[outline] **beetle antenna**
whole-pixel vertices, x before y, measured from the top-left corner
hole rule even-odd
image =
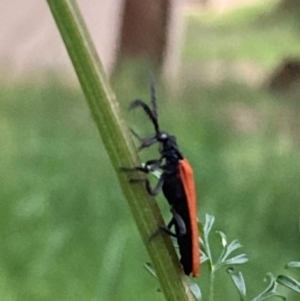
[[[142,107],[150,119],[154,126],[156,133],[159,133],[159,128],[158,121],[156,115],[150,108],[147,104],[142,101],[138,99],[135,99],[131,104],[129,110],[130,108],[130,110],[140,106]]]
[[[136,133],[138,132],[136,132],[131,128],[129,128],[129,129],[131,133],[135,138],[139,140],[139,142],[142,142],[144,140],[139,136],[140,135]]]
[[[131,128],[129,128],[133,136],[138,139],[141,144],[140,145],[138,148],[139,151],[143,149],[148,147],[157,142],[156,136],[147,137],[145,138],[141,138],[137,132],[136,132]]]
[[[151,98],[152,110],[153,114],[157,120],[158,117],[157,110],[156,91],[154,77],[152,73],[150,73],[150,92]]]

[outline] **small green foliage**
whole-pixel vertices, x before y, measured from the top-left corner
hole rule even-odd
[[[210,277],[211,281],[210,300],[213,300],[214,280],[214,273],[222,267],[225,266],[229,266],[227,271],[239,293],[241,301],[245,301],[247,293],[245,281],[242,272],[238,271],[231,267],[233,265],[246,263],[248,260],[247,255],[243,253],[231,257],[232,253],[238,249],[239,249],[243,246],[236,239],[229,243],[225,233],[221,231],[215,231],[220,236],[222,248],[221,254],[216,262],[213,259],[209,241],[209,233],[210,235],[215,219],[212,215],[206,214],[205,219],[205,223],[203,229],[203,238],[200,239],[201,243],[202,263],[207,262],[208,264],[211,276]],[[277,279],[269,272],[264,279],[270,282],[266,288],[251,301],[260,301],[275,297],[285,300],[287,299],[277,291],[278,283],[290,288],[300,293],[300,283],[290,277],[282,276],[278,276]],[[299,268],[300,264],[299,262],[290,262],[287,267]]]
[[[300,293],[300,282],[297,281],[297,280],[292,277],[283,275],[279,275],[276,280],[278,283],[296,292]],[[291,268],[300,268],[300,262],[294,261],[287,263],[285,266],[286,269]]]
[[[235,270],[231,267],[232,268],[228,268],[227,271],[236,287],[237,288],[240,295],[240,300],[243,301],[245,300],[246,294],[246,287],[244,279],[242,273],[239,271]]]
[[[270,282],[266,289],[263,292],[258,295],[253,299],[250,301],[259,301],[268,299],[273,297],[277,297],[282,299],[283,300],[287,300],[284,296],[277,292],[277,279],[270,273],[269,272],[266,276],[265,280],[270,280]],[[245,283],[244,278],[241,272],[233,269],[234,268],[228,268],[227,271],[236,287],[238,290],[240,297],[240,301],[245,301],[246,299],[246,287]]]
[[[198,284],[190,280],[188,281],[190,289],[195,297],[196,297],[197,300],[201,300],[202,299],[202,295],[201,290]]]
[[[300,262],[294,261],[287,263],[285,266],[286,269],[291,268],[300,268]]]
[[[188,280],[188,284],[190,289],[197,300],[201,300],[202,298],[201,290],[197,283],[194,282],[190,280]],[[157,278],[156,272],[153,266],[150,262],[148,262],[144,264],[144,268],[154,277]],[[157,290],[161,292],[161,289],[159,289]]]
[[[279,275],[276,280],[278,283],[299,293],[300,293],[300,283],[292,277],[287,276],[283,275]]]
[[[276,278],[270,273],[268,273],[265,278],[265,280],[270,280],[270,282],[266,289],[256,297],[251,301],[258,301],[265,300],[272,297],[277,297],[283,299],[281,300],[286,300],[286,298],[284,296],[277,292],[277,286]]]
[[[150,274],[156,278],[157,278],[156,272],[154,268],[153,267],[153,266],[150,262],[146,262],[144,265],[144,267]]]
[[[233,240],[228,246],[226,236],[223,232],[219,231],[216,233],[220,234],[223,247],[223,249],[219,259],[218,260],[216,264],[216,269],[222,267],[220,266],[238,264],[242,264],[248,261],[248,259],[245,254],[241,254],[233,257],[232,258],[228,258],[231,253],[238,249],[242,247],[242,246],[237,240]]]
[[[242,246],[237,240],[233,240],[232,242],[228,244],[226,235],[221,231],[216,231],[216,233],[220,235],[221,239],[222,250],[218,260],[214,262],[210,248],[209,239],[209,233],[210,233],[215,220],[214,216],[206,214],[205,219],[205,224],[203,230],[203,239],[200,239],[202,248],[201,252],[202,254],[202,263],[208,261],[210,271],[213,273],[219,269],[224,266],[229,266],[237,264],[242,264],[247,262],[249,260],[245,254],[241,254],[234,256],[230,258],[229,257],[234,251],[242,247]]]

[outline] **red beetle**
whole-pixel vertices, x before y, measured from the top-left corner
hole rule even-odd
[[[199,238],[197,219],[197,211],[195,185],[192,168],[179,150],[175,137],[165,132],[161,131],[158,124],[155,91],[153,83],[151,86],[151,95],[152,109],[144,102],[140,100],[136,100],[131,103],[130,109],[142,107],[154,125],[155,133],[152,137],[140,138],[134,131],[133,134],[141,141],[140,149],[146,148],[156,143],[160,143],[160,158],[147,161],[144,166],[124,169],[127,170],[138,170],[147,173],[157,170],[162,171],[159,181],[153,189],[148,179],[144,179],[148,193],[152,195],[158,194],[161,188],[169,204],[173,216],[165,230],[171,235],[177,238],[181,257],[180,261],[187,276],[192,273],[193,277],[199,276],[200,270],[200,261]],[[132,178],[131,182],[141,181]],[[175,233],[170,230],[174,225]]]

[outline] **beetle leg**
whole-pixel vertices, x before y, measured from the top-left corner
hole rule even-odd
[[[142,167],[144,166],[137,166],[135,167],[122,167],[120,168],[121,170],[126,172],[139,171],[146,173],[150,172],[149,171],[147,167],[146,166]]]
[[[152,188],[148,179],[139,179],[141,178],[134,179],[130,179],[131,184],[132,183],[141,182],[145,182],[147,192],[151,195],[153,196],[157,195],[162,188],[162,187],[164,183],[164,179],[163,175],[162,175],[154,188]]]
[[[138,139],[140,143],[140,147],[139,145],[138,150],[140,151],[145,148],[149,147],[155,143],[157,142],[157,140],[156,136],[147,137],[145,138],[141,138],[137,132],[136,132],[131,128],[130,127],[130,131],[134,137]]]
[[[167,226],[162,226],[161,225],[160,230],[173,237],[177,238],[178,237],[172,230],[171,232],[171,227],[175,224],[176,220],[174,216],[173,216],[171,220],[170,221]]]
[[[158,159],[155,159],[149,160],[145,163],[144,167],[147,168],[148,172],[152,172],[158,169],[163,167],[162,164],[162,162],[164,158],[164,156],[162,156]]]
[[[174,216],[168,224],[167,226],[170,230],[171,228],[175,223],[175,221]]]
[[[167,226],[164,225],[159,227],[159,229],[154,232],[149,238],[149,242],[154,238],[162,231],[167,234],[173,237],[178,238],[178,235],[171,230],[171,227],[176,224],[179,228],[179,235],[185,235],[186,233],[186,226],[184,221],[182,218],[176,211],[173,207],[171,207],[171,211],[173,215],[172,219],[170,221]]]
[[[165,226],[161,226],[159,230],[164,232],[169,235],[173,237],[177,238],[179,237],[175,234],[177,233],[172,232],[169,228]]]
[[[157,140],[156,136],[151,137],[153,136],[149,137],[143,138],[142,137],[141,144],[138,148],[139,152],[140,151],[145,148],[149,147],[155,143],[157,142]]]
[[[153,172],[154,171],[160,168],[161,168],[162,160],[162,158],[158,159],[155,159],[149,160],[145,163],[143,167],[145,171],[145,173]]]
[[[172,212],[174,221],[173,224],[175,223],[178,226],[180,235],[185,235],[187,232],[186,225],[183,219],[182,218],[172,206],[170,210]]]
[[[156,170],[162,167],[162,163],[163,157],[160,157],[162,158],[149,160],[142,166],[130,167],[121,167],[121,170],[126,172],[127,171],[140,171],[146,173],[148,173]]]
[[[163,226],[161,228],[163,231],[172,236],[178,238],[178,235],[174,233],[170,230],[172,226],[176,224],[179,229],[179,235],[185,235],[187,232],[185,223],[183,219],[182,218],[172,206],[170,210],[173,215],[173,216],[171,220],[168,224],[167,227]]]
[[[148,170],[148,172],[152,172],[162,167],[162,158],[158,159],[156,159],[147,161],[145,164],[145,166]]]
[[[163,232],[173,237],[177,238],[177,235],[170,230],[170,229],[174,224],[175,222],[174,217],[173,217],[170,222],[169,222],[167,226],[163,225],[160,226],[149,238],[149,242],[153,239],[161,232]]]
[[[149,194],[154,196],[158,194],[162,188],[164,183],[164,177],[162,174],[159,180],[154,188],[151,188],[150,183],[148,179],[146,181],[146,188]]]

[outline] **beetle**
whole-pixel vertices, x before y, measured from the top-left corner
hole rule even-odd
[[[181,257],[180,261],[183,267],[184,273],[189,276],[192,273],[193,278],[199,276],[200,270],[200,260],[199,239],[197,219],[197,211],[195,185],[192,168],[187,160],[180,151],[176,141],[176,137],[160,130],[158,120],[156,98],[155,88],[153,82],[151,84],[151,100],[152,108],[142,100],[136,99],[130,104],[130,109],[141,107],[145,112],[154,126],[155,134],[149,137],[142,138],[135,132],[131,130],[133,134],[140,142],[139,150],[149,147],[156,143],[159,143],[160,158],[149,160],[142,166],[131,168],[125,168],[124,170],[131,171],[136,170],[147,174],[157,170],[161,170],[161,175],[156,185],[152,188],[148,179],[131,179],[130,182],[137,182],[144,181],[147,190],[149,194],[155,196],[162,190],[164,195],[170,206],[170,210],[173,216],[167,227],[161,227],[165,232],[177,238],[177,240]],[[174,225],[175,233],[170,230]]]

